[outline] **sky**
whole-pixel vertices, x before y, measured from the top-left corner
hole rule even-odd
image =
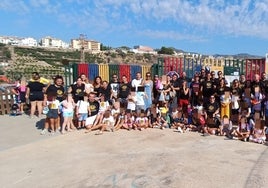
[[[8,0],[1,0],[0,7],[0,36],[32,37],[38,40],[46,36],[50,36],[64,41],[69,43],[71,39],[78,38],[82,33],[87,39],[99,41],[106,46],[116,47],[127,46],[131,48],[136,45],[148,46],[157,49],[163,47],[172,47],[189,52],[194,52],[207,55],[221,54],[224,55],[232,55],[240,53],[247,53],[253,55],[265,56],[268,51],[268,0],[168,0],[61,0],[18,0],[14,1]]]

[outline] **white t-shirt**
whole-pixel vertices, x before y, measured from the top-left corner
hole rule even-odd
[[[107,118],[103,118],[102,123],[107,124],[109,126],[114,126],[115,121],[112,115],[111,115]]]
[[[114,107],[111,111],[111,113],[114,117],[115,114],[120,114],[120,109],[114,109]]]
[[[109,105],[109,102],[107,101],[100,101],[99,104],[100,102],[99,112],[103,113],[104,112],[108,109]]]
[[[137,87],[140,86],[141,86],[142,82],[142,77],[140,80],[134,79],[133,79],[131,83],[132,87],[135,87],[137,92]]]
[[[148,118],[146,117],[137,117],[135,121],[135,123],[143,124],[147,122],[148,122]]]
[[[136,103],[137,99],[136,96],[131,96],[133,100],[128,100],[127,107],[127,109],[134,111],[136,108]]]
[[[94,91],[94,86],[90,83],[85,83],[85,91],[89,93]]]
[[[59,109],[60,104],[59,100],[56,100],[52,101],[47,101],[47,106],[48,104],[49,109]]]
[[[136,105],[145,105],[144,99],[145,95],[145,92],[137,92],[136,96],[137,98],[137,100]]]
[[[67,100],[63,100],[61,103],[63,107],[62,110],[62,112],[73,112],[75,107],[72,102],[68,102]]]
[[[76,105],[78,108],[78,113],[80,114],[84,113],[88,113],[89,102],[83,100],[79,100]]]

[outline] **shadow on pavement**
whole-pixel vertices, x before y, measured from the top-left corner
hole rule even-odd
[[[41,119],[35,123],[37,124],[35,125],[38,130],[42,130],[44,127],[45,122],[45,118]]]

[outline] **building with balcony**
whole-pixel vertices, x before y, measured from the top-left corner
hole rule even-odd
[[[79,50],[83,48],[85,51],[89,51],[93,53],[96,52],[100,52],[100,47],[101,43],[93,40],[79,39],[71,39],[71,48],[75,49],[79,49]]]

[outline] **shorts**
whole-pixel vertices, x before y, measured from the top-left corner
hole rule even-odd
[[[43,92],[36,92],[34,93],[30,93],[29,99],[31,102],[34,101],[43,101],[44,100],[44,96]]]
[[[25,98],[26,92],[21,92],[20,95],[20,103],[26,103],[26,96]]]
[[[73,117],[74,112],[72,111],[63,111],[63,117]]]
[[[86,121],[86,120],[88,116],[88,114],[86,113],[81,113],[80,115],[79,113],[78,120],[78,121],[82,122],[80,121]]]
[[[137,112],[141,112],[143,110],[144,111],[145,106],[143,105],[136,105],[136,110]]]
[[[47,114],[47,118],[57,119],[58,117],[58,109],[49,109],[49,110]]]
[[[93,125],[95,120],[97,116],[98,115],[94,115],[94,116],[87,117],[85,125],[87,125],[85,126]]]

